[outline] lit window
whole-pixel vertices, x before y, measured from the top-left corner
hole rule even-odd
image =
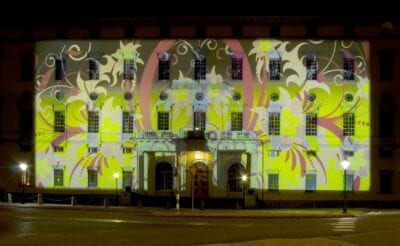
[[[169,130],[169,112],[158,112],[158,130]]]
[[[268,131],[269,135],[280,135],[280,113],[269,113],[269,118]]]
[[[232,57],[232,80],[242,80],[242,68],[243,60],[242,58]]]
[[[64,180],[64,176],[63,178],[64,173],[63,171],[65,170],[61,169],[57,168],[58,169],[54,169],[54,174],[53,172],[54,178],[54,186],[57,187],[61,187],[65,184],[63,182]]]
[[[344,113],[343,116],[343,135],[346,136],[354,136],[355,132],[355,117],[353,113]]]
[[[99,112],[97,111],[88,111],[88,132],[91,133],[98,133],[99,131]]]
[[[309,136],[316,136],[317,134],[317,114],[313,113],[310,113],[306,114],[306,135]]]
[[[89,188],[93,188],[97,187],[98,181],[98,172],[99,171],[95,170],[88,169],[88,186]]]
[[[314,173],[307,173],[305,176],[306,181],[305,184],[305,188],[306,192],[314,192],[316,189],[316,174]]]
[[[279,174],[268,174],[268,190],[271,191],[278,191],[279,189]]]
[[[318,66],[317,57],[314,55],[306,58],[306,79],[309,80],[316,80],[317,78]]]
[[[134,113],[129,111],[124,111],[123,114],[123,119],[122,124],[123,122],[122,128],[122,132],[125,133],[131,133],[133,132],[134,120]]]
[[[344,58],[343,65],[343,76],[344,80],[354,80],[354,59],[352,58]]]
[[[270,59],[269,62],[269,79],[272,80],[280,80],[281,78],[281,60],[279,59]]]
[[[194,113],[194,130],[204,131],[205,130],[206,122],[206,116],[205,112],[201,111],[197,111],[195,112]]]
[[[65,112],[63,111],[55,111],[54,114],[54,131],[57,132],[65,132]]]
[[[242,112],[232,112],[231,115],[231,130],[234,131],[242,131]]]
[[[124,59],[124,79],[127,80],[131,80],[135,79],[135,67],[134,60],[132,59]]]

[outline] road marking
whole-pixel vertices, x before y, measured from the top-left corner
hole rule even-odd
[[[356,228],[355,224],[357,220],[357,218],[352,217],[349,217],[345,218],[341,218],[336,222],[338,223],[332,223],[331,225],[333,226],[332,231],[339,232],[351,232],[356,230]]]

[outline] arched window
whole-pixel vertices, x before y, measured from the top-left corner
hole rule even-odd
[[[228,170],[228,181],[227,186],[228,184],[228,190],[232,192],[238,192],[243,190],[243,184],[241,180],[241,176],[244,172],[244,166],[238,163],[234,163]]]
[[[157,164],[156,169],[156,190],[161,191],[167,191],[172,190],[173,186],[173,173],[172,166],[167,162],[161,162]]]

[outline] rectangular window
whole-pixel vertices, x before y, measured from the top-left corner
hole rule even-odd
[[[354,151],[345,151],[347,150],[343,151],[343,155],[346,157],[353,157],[354,155]]]
[[[318,61],[316,56],[314,55],[312,56],[308,56],[306,59],[306,79],[309,80],[315,80],[317,79],[318,65]]]
[[[309,136],[316,136],[317,134],[317,114],[313,113],[307,113],[306,116],[306,135]]]
[[[353,173],[349,171],[347,171],[346,174],[346,191],[353,191],[353,187],[354,173]]]
[[[55,111],[54,114],[54,131],[57,132],[65,132],[65,112],[63,111]]]
[[[314,192],[316,189],[316,174],[314,173],[309,173],[305,175],[306,180],[305,187],[305,191],[308,192]]]
[[[346,80],[353,80],[355,79],[354,74],[354,58],[344,58],[343,65],[343,79]]]
[[[231,115],[231,131],[242,131],[242,112],[232,112]]]
[[[205,112],[201,111],[196,111],[198,112],[194,112],[194,130],[199,131],[205,131],[206,121],[206,116]]]
[[[279,189],[279,174],[268,174],[268,190],[271,191],[278,191]]]
[[[125,80],[134,80],[135,78],[135,67],[134,60],[132,59],[124,59],[124,73],[123,75]]]
[[[243,59],[241,58],[236,57],[232,57],[232,80],[242,80],[242,71]]]
[[[131,147],[123,147],[122,149],[124,154],[132,154],[133,150],[133,148]]]
[[[268,156],[273,157],[279,156],[280,154],[280,150],[269,150],[268,155]]]
[[[158,130],[169,130],[169,112],[158,112]]]
[[[272,80],[280,80],[281,78],[281,60],[279,59],[270,59],[269,62],[269,79]]]
[[[161,80],[169,80],[170,76],[170,63],[169,56],[167,53],[163,52],[164,53],[160,54],[158,66],[158,79]]]
[[[132,187],[133,175],[133,171],[128,171],[124,170],[122,173],[123,183],[123,187],[125,190],[129,190],[130,191]]]
[[[88,169],[88,186],[89,188],[93,188],[97,187],[98,179],[98,171],[96,170],[92,170]]]
[[[66,62],[64,58],[59,58],[61,59],[55,59],[55,80],[61,80],[65,78],[65,76]]]
[[[355,132],[355,117],[353,113],[344,113],[343,116],[343,135],[346,136],[354,136]]]
[[[88,132],[91,133],[98,133],[99,131],[99,112],[97,111],[88,111]]]
[[[100,63],[99,59],[93,57],[89,59],[89,79],[92,80],[97,80],[99,79],[100,69]]]
[[[64,151],[64,147],[62,146],[55,145],[53,146],[54,152],[63,152]]]
[[[134,120],[134,113],[129,111],[125,111],[123,112],[122,127],[122,132],[125,133],[131,133],[133,132]]]
[[[93,154],[98,152],[98,147],[88,147],[88,152],[89,154]]]
[[[280,113],[269,113],[269,118],[268,131],[269,135],[280,135]]]
[[[64,175],[63,169],[54,169],[54,186],[56,187],[60,187],[64,186],[64,179],[63,175]]]
[[[379,52],[379,68],[380,80],[383,81],[393,81],[394,67],[394,56],[395,52],[389,51],[383,51]]]
[[[207,64],[206,59],[203,55],[199,54],[198,57],[195,58],[195,80],[205,80],[206,78],[206,68]]]

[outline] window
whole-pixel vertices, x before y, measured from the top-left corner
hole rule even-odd
[[[309,80],[316,80],[317,78],[318,65],[317,58],[314,54],[313,56],[306,57],[306,79]]]
[[[271,191],[278,191],[279,189],[279,174],[268,174],[268,190]]]
[[[280,113],[269,113],[269,120],[268,129],[269,135],[280,135]]]
[[[269,79],[272,80],[280,80],[281,74],[281,60],[279,59],[270,59],[269,62]]]
[[[233,164],[228,170],[228,181],[227,185],[228,187],[228,191],[232,192],[236,192],[243,191],[243,183],[241,177],[244,172],[244,167],[242,164],[236,163],[237,164]]]
[[[354,58],[344,58],[343,65],[343,79],[346,80],[353,80],[355,79],[354,74]]]
[[[131,154],[133,152],[133,148],[131,147],[123,147],[122,149],[124,154]]]
[[[170,65],[169,54],[165,52],[161,53],[159,58],[158,75],[158,79],[161,80],[169,80],[170,76]]]
[[[158,130],[169,130],[169,112],[158,112]]]
[[[242,131],[242,112],[232,112],[231,115],[231,130],[234,131]]]
[[[305,175],[306,181],[305,186],[306,186],[305,188],[306,192],[314,192],[316,189],[316,174],[314,173],[309,173]]]
[[[88,111],[88,132],[91,133],[98,133],[99,131],[99,112],[97,111]]]
[[[196,55],[195,62],[195,80],[202,80],[206,79],[206,66],[207,64],[206,59],[203,55],[199,54],[201,55]]]
[[[353,113],[344,113],[343,118],[343,135],[346,136],[354,136],[355,132],[354,126],[355,128],[355,117]]]
[[[124,79],[127,80],[131,80],[135,79],[135,67],[134,60],[132,59],[124,59]]]
[[[394,56],[395,52],[387,51],[383,51],[379,52],[379,68],[380,80],[383,81],[393,81],[394,67]]]
[[[64,58],[60,58],[62,59],[55,59],[55,80],[61,80],[65,78],[65,75],[66,63]]]
[[[393,172],[391,171],[380,171],[380,185],[379,190],[381,194],[391,194],[392,192],[392,186]]]
[[[354,155],[354,151],[350,151],[347,150],[343,151],[343,155],[346,157],[353,157]]]
[[[350,172],[351,171],[346,171],[346,187],[345,185],[346,191],[353,191],[353,187],[354,173]]]
[[[173,176],[172,167],[169,163],[165,162],[160,162],[156,167],[156,190],[163,191],[167,191],[172,190],[173,186]]]
[[[317,115],[314,113],[310,113],[306,114],[306,135],[309,136],[316,136],[317,134]]]
[[[236,57],[232,57],[232,80],[242,80],[242,70],[243,60],[240,56],[240,58]]]
[[[92,80],[98,80],[99,78],[100,68],[100,64],[99,59],[93,57],[89,59],[89,79]]]
[[[54,131],[57,132],[65,132],[65,112],[63,111],[55,111],[54,120]]]
[[[63,169],[54,169],[54,186],[56,187],[60,187],[64,186],[63,180],[64,182],[63,173],[64,175]]]
[[[53,146],[54,152],[63,152],[64,151],[64,147],[62,146],[55,145]]]
[[[280,154],[280,150],[269,150],[268,152],[268,156],[273,157],[279,156]]]
[[[93,188],[97,187],[98,175],[98,171],[96,170],[92,170],[88,169],[88,186],[89,188]]]
[[[197,111],[195,112],[194,113],[194,130],[198,131],[205,131],[206,120],[206,116],[205,112],[201,111]]]
[[[88,147],[88,152],[89,154],[93,154],[98,152],[98,147]]]
[[[125,170],[122,173],[123,183],[123,187],[125,190],[126,191],[130,191],[132,187],[133,177],[133,171],[129,171]]]
[[[125,133],[131,133],[133,132],[134,120],[134,113],[129,111],[124,111],[123,113],[122,128],[122,132]]]

